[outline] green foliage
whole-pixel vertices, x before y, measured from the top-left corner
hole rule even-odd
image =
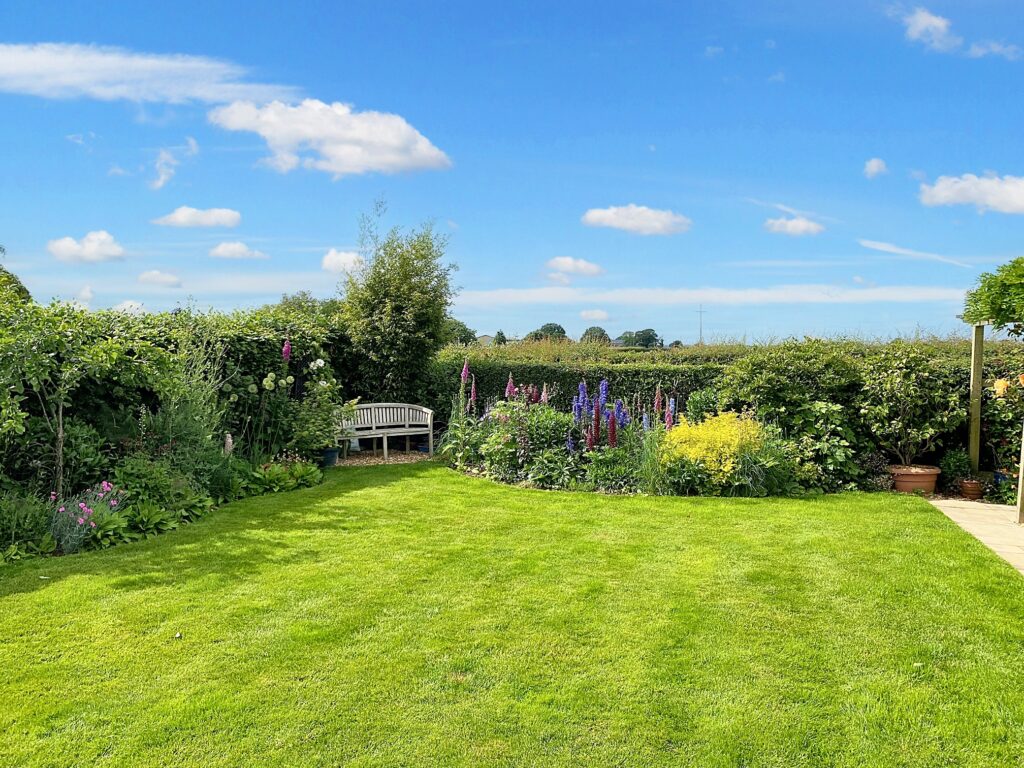
[[[463,322],[453,317],[447,317],[445,323],[445,328],[443,338],[443,344],[453,344],[468,345],[476,343],[477,339],[477,333]]]
[[[256,468],[252,473],[251,485],[255,493],[273,493],[289,491],[302,487],[311,487],[322,481],[323,475],[322,471],[311,463],[299,461],[286,463],[280,462],[272,462]]]
[[[129,543],[138,539],[142,534],[132,528],[124,512],[114,509],[106,508],[97,512],[93,517],[94,526],[88,531],[87,546],[93,549],[105,549],[120,544]]]
[[[561,410],[568,410],[581,379],[593,388],[603,379],[608,379],[611,387],[627,404],[634,406],[638,400],[649,405],[656,387],[660,384],[667,395],[683,402],[690,392],[715,384],[724,369],[719,363],[682,364],[635,362],[607,362],[574,358],[570,360],[524,360],[519,349],[506,357],[501,354],[502,349],[513,350],[517,345],[509,345],[503,348],[446,348],[438,354],[430,366],[432,399],[426,404],[437,412],[446,414],[458,392],[460,372],[468,353],[469,364],[476,378],[478,395],[483,403],[503,395],[510,371],[516,383],[548,384],[551,405]],[[566,348],[577,348],[584,345],[566,343]]]
[[[370,392],[374,401],[421,402],[425,396],[429,363],[435,352],[444,344],[449,307],[453,294],[451,279],[453,267],[442,264],[447,240],[427,226],[406,235],[395,228],[381,238],[370,226],[365,225],[363,245],[367,255],[365,268],[348,277],[342,313],[350,335],[360,391]]]
[[[959,482],[973,477],[973,469],[968,452],[961,448],[955,448],[946,451],[939,465],[941,470],[940,480],[947,489],[956,489]]]
[[[568,339],[565,329],[560,324],[554,323],[546,323],[539,328],[527,334],[525,338],[528,341],[538,341],[545,340],[556,341]]]
[[[499,329],[494,336],[493,341],[494,346],[505,346],[508,342],[507,338],[503,331]]]
[[[687,421],[694,423],[702,422],[707,416],[716,414],[718,410],[718,390],[713,387],[706,387],[690,393],[685,402],[685,412]]]
[[[582,479],[583,475],[576,454],[570,453],[563,448],[547,448],[536,452],[525,471],[525,479],[529,484],[539,488],[552,489],[562,489],[572,487]]]
[[[129,528],[145,539],[177,529],[181,521],[180,515],[153,502],[144,501],[129,506],[127,513],[127,520]]]
[[[52,509],[43,500],[32,494],[14,490],[0,491],[0,559],[17,559],[28,554],[29,547],[41,543],[50,531]],[[1,555],[9,550],[9,555]]]
[[[581,336],[580,343],[603,344],[608,345],[611,340],[607,332],[602,328],[597,326],[593,326],[586,329]]]
[[[631,492],[637,489],[640,482],[639,465],[635,452],[624,446],[614,447],[605,446],[587,454],[588,461],[585,465],[585,483],[598,490],[608,492]]]
[[[966,294],[963,317],[965,321],[972,323],[992,323],[996,329],[1006,330],[1010,335],[1019,336],[1024,332],[1024,257],[1019,257],[1000,267],[993,273],[983,273],[978,279],[977,287]]]
[[[31,294],[21,281],[16,275],[0,265],[0,302],[7,303],[30,303],[32,300]]]
[[[942,444],[943,440],[966,419],[966,391],[948,386],[950,373],[920,350],[904,342],[893,342],[870,355],[865,361],[860,407],[865,423],[879,446],[890,453],[902,464],[912,464],[919,457]]]

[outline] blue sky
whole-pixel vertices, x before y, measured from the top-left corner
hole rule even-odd
[[[430,219],[447,236],[461,291],[454,313],[481,333],[522,334],[549,320],[562,323],[572,335],[595,323],[612,332],[653,326],[667,339],[696,340],[698,306],[703,304],[706,336],[755,338],[848,332],[865,335],[959,331],[960,297],[981,272],[1024,253],[1024,155],[1021,150],[1024,7],[1015,0],[911,3],[728,2],[706,3],[391,3],[232,3],[123,4],[6,2],[0,10],[0,139],[3,143],[0,230],[8,267],[21,275],[36,297],[157,310],[189,302],[220,309],[258,305],[303,288],[328,297],[355,259],[359,215],[386,199],[385,225],[414,226]]]

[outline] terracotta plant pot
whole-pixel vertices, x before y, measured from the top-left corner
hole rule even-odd
[[[962,495],[969,500],[977,500],[981,498],[983,493],[983,488],[981,482],[975,479],[964,479],[960,481],[960,490]]]
[[[938,467],[922,465],[893,465],[888,468],[893,477],[895,490],[899,492],[932,494],[935,489],[937,478],[941,471]]]

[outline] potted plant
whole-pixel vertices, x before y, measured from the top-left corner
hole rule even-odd
[[[866,426],[879,445],[898,461],[890,467],[896,491],[933,493],[941,469],[935,466],[916,464],[916,460],[941,445],[943,437],[962,423],[966,417],[966,410],[956,388],[939,384],[946,372],[923,353],[901,340],[887,345],[864,362],[864,381],[861,399],[861,412]]]
[[[336,384],[332,379],[326,378],[309,382],[305,397],[297,403],[293,421],[292,447],[304,455],[319,458],[322,467],[335,467],[346,433],[343,424],[350,420],[355,410],[356,400],[340,403]]]
[[[976,500],[981,498],[983,491],[982,483],[974,476],[970,459],[966,451],[960,448],[948,450],[940,463],[941,474],[946,489],[951,492],[958,492],[967,499]]]

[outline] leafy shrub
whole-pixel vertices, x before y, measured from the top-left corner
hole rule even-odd
[[[179,514],[149,501],[143,501],[130,506],[127,515],[127,520],[129,527],[143,537],[148,538],[176,529],[181,521]]]
[[[904,342],[893,342],[870,355],[864,363],[863,388],[859,399],[865,423],[879,446],[894,456],[901,464],[912,464],[916,459],[942,444],[943,439],[966,420],[965,390],[949,386],[950,373],[945,368],[918,349]]]
[[[973,469],[970,458],[967,452],[961,448],[956,448],[946,451],[939,465],[941,470],[940,478],[944,486],[948,489],[956,489],[960,481],[973,477]]]
[[[618,447],[603,447],[588,454],[589,461],[585,466],[585,481],[595,489],[608,492],[629,492],[639,489],[640,479],[638,456],[625,446]]]
[[[125,491],[128,505],[133,507],[143,504],[151,504],[163,509],[178,509],[178,499],[193,493],[187,478],[175,471],[168,461],[153,459],[140,453],[129,457],[116,468],[114,474],[115,484]]]
[[[137,540],[141,534],[132,529],[124,512],[115,508],[106,507],[96,511],[92,518],[93,525],[88,532],[87,546],[91,548],[104,549],[119,544],[127,543]]]
[[[530,484],[539,488],[553,489],[570,487],[581,479],[583,474],[579,465],[576,454],[568,452],[565,447],[543,449],[535,454],[526,470],[526,479]]]
[[[694,425],[685,420],[666,433],[661,448],[669,484],[678,492],[684,494],[758,496],[795,493],[800,489],[797,480],[797,463],[794,447],[775,432],[749,417],[730,412],[725,412]]]
[[[40,547],[45,548],[44,541],[50,534],[51,508],[41,499],[34,495],[14,490],[0,492],[0,560],[9,560],[20,559]]]
[[[700,423],[709,415],[715,414],[718,409],[718,391],[712,387],[706,387],[690,393],[686,400],[685,412],[687,421],[694,423]]]
[[[763,433],[760,425],[753,419],[729,412],[725,412],[695,425],[683,420],[667,433],[662,443],[663,459],[668,465],[683,460],[700,466],[708,475],[709,481],[716,486],[723,486],[728,483],[736,469],[740,454],[756,451],[763,444]]]

